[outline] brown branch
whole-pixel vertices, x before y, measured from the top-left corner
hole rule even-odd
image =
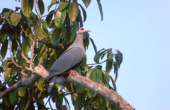
[[[40,17],[42,18],[52,14],[56,12],[57,11],[54,11],[50,13],[42,16]]]
[[[28,89],[29,99],[24,110],[29,110],[31,102],[32,102],[32,91],[29,87]]]
[[[34,40],[26,33],[26,32],[23,28],[21,24],[20,26],[23,33],[24,32],[28,38],[32,41]]]
[[[25,56],[22,52],[21,55],[24,59],[25,59],[27,63],[31,63],[30,62]]]
[[[48,47],[46,50],[40,58],[39,65],[38,63],[39,67],[41,64],[42,58],[46,53],[48,51]]]
[[[9,39],[10,49],[9,47],[10,51],[10,54],[12,62],[18,67],[20,68],[24,68],[24,67],[19,65],[14,61],[11,49],[11,44]]]

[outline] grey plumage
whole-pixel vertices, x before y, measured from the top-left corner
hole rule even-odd
[[[48,90],[48,92],[51,92],[52,88],[57,77],[57,75],[60,75],[62,73],[75,68],[80,65],[83,60],[84,60],[85,56],[85,51],[83,43],[83,39],[84,33],[90,31],[88,30],[87,29],[82,27],[83,28],[80,28],[76,36],[75,40],[69,48],[58,58],[52,66],[50,70],[50,72],[49,76],[45,79],[50,80],[50,84]]]

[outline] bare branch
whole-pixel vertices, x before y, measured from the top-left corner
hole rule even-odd
[[[48,51],[48,47],[46,50],[40,58],[39,65],[38,63],[39,67],[41,64],[42,58],[46,53]]]
[[[31,102],[32,102],[32,91],[29,87],[28,89],[29,99],[24,110],[29,110]]]
[[[12,62],[18,67],[21,68],[25,68],[22,66],[20,66],[14,61],[11,49],[11,44],[9,39],[10,49],[9,47],[10,51],[10,54]]]
[[[25,59],[27,63],[31,63],[30,62],[25,56],[22,52],[21,55],[24,59]]]
[[[42,16],[40,17],[42,18],[52,14],[56,12],[57,11],[54,11],[50,13]]]
[[[107,61],[106,59],[105,61],[98,63],[86,64],[88,65],[92,65],[101,64]]]
[[[21,24],[20,26],[22,30],[22,32],[24,32],[28,38],[32,41],[34,40],[26,33],[26,32],[23,28]]]

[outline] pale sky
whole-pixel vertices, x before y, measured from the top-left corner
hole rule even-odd
[[[90,36],[94,41],[96,45],[98,50],[104,48],[112,48],[113,50],[118,49],[123,53],[123,61],[121,66],[119,70],[119,74],[117,82],[117,92],[137,110],[170,110],[170,85],[169,87],[170,81],[170,0],[106,0],[108,1],[100,0],[103,8],[104,18],[102,22],[100,16],[100,15],[97,3],[97,0],[93,0],[87,10],[87,19],[83,26],[90,30],[91,30]],[[0,12],[4,8],[8,8],[15,9],[15,5],[20,6],[20,4],[14,0],[0,0]],[[86,53],[88,58],[88,63],[93,63],[94,51],[92,45],[90,45],[89,49]],[[45,7],[47,8],[50,3],[45,1]],[[115,73],[113,71],[109,74],[113,75]],[[78,2],[82,3],[81,0],[78,0]],[[83,5],[84,9],[86,7]]]

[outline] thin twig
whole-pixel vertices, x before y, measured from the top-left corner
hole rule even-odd
[[[49,103],[51,110],[53,110],[50,100]],[[49,101],[51,98],[50,96],[50,98]]]
[[[31,102],[32,102],[32,92],[30,91],[32,91],[29,87],[28,89],[29,99],[26,106],[24,110],[29,110]]]
[[[41,65],[42,58],[46,53],[48,51],[48,47],[46,50],[40,58],[39,64],[37,65]]]
[[[42,18],[52,14],[56,12],[57,11],[54,11],[50,13],[42,16],[40,17]]]
[[[105,61],[98,63],[86,64],[88,65],[92,65],[101,64],[107,61],[106,59]]]
[[[10,54],[12,62],[18,67],[21,68],[25,68],[22,66],[20,66],[14,61],[11,49],[11,44],[9,39],[10,49],[9,47],[10,51]]]
[[[28,38],[32,41],[34,40],[26,33],[26,32],[23,28],[21,24],[20,26],[22,30],[22,32],[24,32]]]
[[[30,62],[25,56],[22,52],[21,55],[24,59],[25,59],[27,63],[31,63]]]
[[[50,100],[50,97],[49,97],[45,105],[45,107]]]

